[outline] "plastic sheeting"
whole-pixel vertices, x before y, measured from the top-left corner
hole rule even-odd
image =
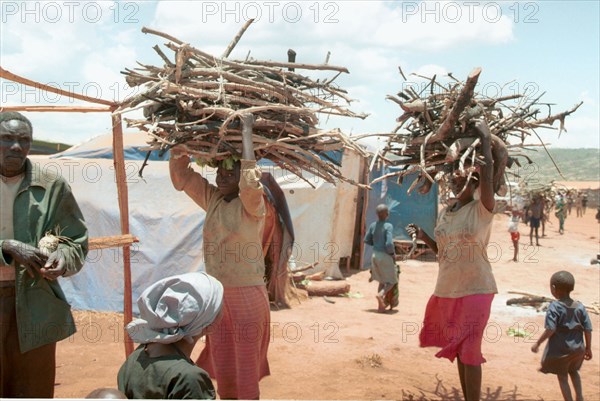
[[[72,158],[103,159],[113,159],[113,135],[110,133],[97,136],[80,144],[73,146],[66,150],[49,156],[51,159]],[[135,133],[125,133],[123,136],[124,156],[125,160],[144,160],[146,156],[149,137],[145,132],[137,132]],[[160,156],[158,151],[152,151],[148,160],[153,161],[163,160],[168,160],[168,152]]]
[[[424,195],[419,194],[415,189],[410,194],[406,192],[418,175],[418,173],[414,173],[404,177],[402,185],[398,184],[397,177],[392,177],[374,184],[369,194],[368,205],[366,216],[366,227],[378,219],[374,210],[378,204],[387,204],[389,211],[388,221],[393,225],[393,238],[399,240],[411,240],[405,228],[408,224],[413,223],[418,225],[429,235],[433,238],[433,232],[437,220],[438,200],[438,185],[434,184],[429,192]],[[391,169],[384,167],[371,171],[370,181],[400,168]],[[363,268],[368,268],[371,263],[372,247],[365,246],[363,262]]]
[[[126,172],[129,196],[129,211],[130,231],[140,242],[132,245],[131,266],[134,313],[137,313],[136,297],[148,286],[161,278],[186,272],[204,270],[202,250],[202,229],[205,213],[187,195],[174,189],[170,180],[167,162],[150,162],[143,171],[143,179],[138,176],[142,161],[126,160]],[[339,257],[352,255],[357,188],[348,184],[333,185],[309,174],[305,177],[315,188],[294,175],[278,168],[265,166],[262,171],[268,171],[274,176],[285,193],[293,220],[296,240],[293,254],[298,267],[319,261],[318,270],[326,270],[328,275],[341,276],[338,267]],[[121,234],[115,173],[112,159],[54,159],[32,156],[31,160],[43,169],[61,174],[70,184],[87,223],[90,237],[111,236]],[[82,271],[72,277],[59,279],[70,303],[77,309],[121,312],[123,308],[123,261],[121,247],[90,251]],[[358,180],[359,156],[355,154],[346,154],[343,170],[353,178]],[[202,171],[209,181],[214,182],[215,170],[206,169]]]

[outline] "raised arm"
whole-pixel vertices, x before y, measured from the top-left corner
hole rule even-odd
[[[411,237],[415,234],[416,238],[421,240],[427,244],[429,248],[437,254],[438,253],[438,249],[436,241],[429,236],[426,232],[416,225],[411,223],[406,227],[406,231],[408,232]]]
[[[492,156],[491,145],[491,133],[485,121],[480,120],[475,123],[474,127],[480,138],[481,144],[481,152],[484,158],[485,165],[482,165],[480,169],[480,182],[479,186],[480,190],[480,199],[483,205],[491,212],[493,211],[495,204],[494,192],[493,165],[494,161]]]
[[[241,170],[239,187],[240,191],[239,195],[246,212],[255,217],[261,217],[265,216],[266,212],[263,196],[263,188],[260,182],[261,173],[260,168],[257,167],[254,153],[252,136],[254,120],[254,116],[250,113],[246,114],[242,114],[240,118],[242,125],[242,151]]]
[[[591,331],[587,330],[584,331],[585,345],[585,353],[584,357],[587,361],[592,359],[591,340]]]
[[[209,201],[213,194],[218,191],[215,187],[209,184],[207,180],[191,168],[189,156],[180,148],[175,147],[170,150],[169,168],[171,181],[175,189],[179,191],[183,191],[196,203],[205,210],[207,210]]]
[[[367,231],[364,239],[364,243],[365,243],[368,245],[373,246],[373,232],[370,225],[370,227],[367,228]]]
[[[245,160],[255,160],[252,136],[253,133],[254,117],[251,113],[247,113],[241,115],[240,119],[242,124],[242,158]]]
[[[385,248],[386,252],[390,255],[394,255],[395,253],[395,249],[393,239],[393,228],[392,224],[388,223],[387,222],[384,226],[385,240]]]

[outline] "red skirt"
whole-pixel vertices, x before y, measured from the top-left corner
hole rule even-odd
[[[270,373],[267,357],[268,348],[270,339],[270,311],[267,291],[265,286],[224,288],[224,298],[222,318],[219,323],[212,327],[206,337],[206,344],[196,363],[210,374],[217,382],[217,391],[221,399],[258,399],[260,394],[259,387],[259,380]]]
[[[443,357],[453,361],[458,356],[461,362],[468,365],[480,365],[486,361],[481,352],[481,345],[484,332],[490,315],[491,305],[495,294],[476,294],[458,298],[443,298],[432,295],[427,305],[423,326],[419,338],[421,347],[428,347],[433,346],[442,348],[435,356],[439,358]]]

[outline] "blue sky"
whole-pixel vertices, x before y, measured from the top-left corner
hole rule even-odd
[[[463,80],[476,65],[483,68],[478,89],[491,95],[501,90],[502,95],[526,91],[531,96],[546,91],[542,100],[553,104],[552,113],[564,111],[583,100],[581,108],[566,120],[567,132],[558,137],[558,131],[540,130],[543,141],[555,147],[599,147],[600,10],[598,1],[517,1],[494,2],[475,1],[419,2],[415,1],[375,2],[358,1],[286,2],[273,1],[227,2],[218,1],[110,2],[47,1],[42,2],[1,1],[1,66],[9,71],[40,82],[107,99],[121,100],[134,92],[126,86],[120,69],[135,67],[136,61],[159,65],[161,61],[151,47],[165,41],[140,32],[146,26],[167,32],[209,53],[220,55],[246,18],[261,16],[245,34],[230,58],[243,60],[250,49],[253,58],[285,61],[288,47],[297,50],[297,62],[322,63],[330,50],[330,64],[347,66],[351,73],[338,78],[339,82],[357,102],[351,106],[352,110],[371,114],[366,120],[321,116],[321,128],[338,127],[350,134],[389,132],[395,127],[395,118],[401,114],[397,105],[384,99],[386,95],[397,93],[404,85],[396,67],[401,66],[410,82],[420,83],[408,73],[418,72],[426,75],[452,73]],[[104,114],[27,113],[33,122],[36,138],[73,143],[77,143],[110,131],[110,118]],[[65,98],[29,90],[1,79],[1,103],[7,105],[32,104],[81,104]]]

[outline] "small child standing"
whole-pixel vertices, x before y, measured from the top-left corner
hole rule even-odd
[[[376,298],[378,302],[378,312],[383,314],[388,306],[392,309],[399,304],[398,280],[399,276],[399,271],[395,262],[395,253],[393,239],[393,227],[391,223],[386,222],[389,215],[388,207],[384,204],[381,204],[376,207],[376,212],[378,217],[378,221],[372,223],[368,229],[363,242],[373,247],[373,252],[371,260],[371,277],[370,281],[374,280],[379,282],[378,291]]]
[[[568,379],[570,375],[576,394],[576,400],[583,400],[583,394],[579,370],[584,360],[592,360],[591,341],[592,326],[591,321],[583,304],[570,298],[570,294],[574,287],[575,281],[573,275],[566,271],[560,271],[552,275],[550,282],[551,293],[558,300],[551,302],[546,314],[545,323],[545,331],[531,349],[535,354],[543,342],[549,339],[543,354],[540,371],[544,373],[552,373],[557,375],[562,395],[565,401],[573,401]]]
[[[518,225],[519,225],[520,213],[518,210],[512,210],[512,214],[509,219],[508,230],[511,236],[512,244],[513,242],[514,252],[513,261],[516,262],[518,261],[519,243],[520,235]]]

